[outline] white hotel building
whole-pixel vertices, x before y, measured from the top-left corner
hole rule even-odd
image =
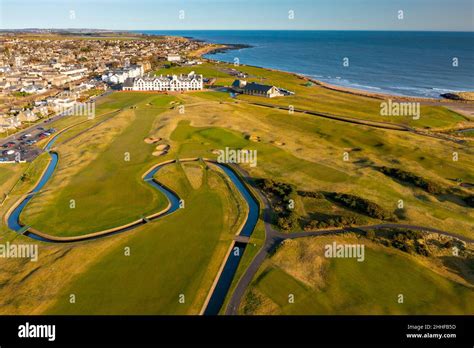
[[[187,75],[170,75],[164,76],[131,78],[127,79],[123,85],[123,90],[128,91],[184,91],[203,90],[203,76],[195,74],[194,71]]]

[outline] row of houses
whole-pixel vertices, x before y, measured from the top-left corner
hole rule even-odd
[[[6,94],[14,92],[22,92],[30,94],[38,94],[46,92],[50,88],[63,86],[69,83],[80,80],[87,76],[88,72],[87,68],[75,65],[51,64],[39,64],[33,65],[21,65],[10,68],[6,66],[0,67],[3,73],[0,77],[0,93]]]
[[[20,128],[24,122],[34,122],[42,118],[48,117],[54,114],[62,112],[75,106],[81,98],[81,93],[90,89],[95,88],[100,89],[105,87],[102,82],[93,79],[76,86],[69,91],[60,93],[55,96],[48,97],[43,99],[34,101],[29,107],[10,107],[7,112],[0,112],[0,133],[4,133],[10,131]]]

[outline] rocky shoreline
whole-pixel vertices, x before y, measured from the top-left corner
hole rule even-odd
[[[252,45],[242,44],[220,44],[220,46],[213,49],[207,52],[206,54],[211,55],[219,53],[223,53],[227,51],[234,50],[238,50],[246,48],[250,48],[254,47]]]

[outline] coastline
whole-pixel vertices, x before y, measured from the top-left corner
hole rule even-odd
[[[382,100],[391,100],[395,102],[410,102],[419,103],[425,106],[437,106],[444,107],[452,111],[457,113],[463,117],[467,123],[456,130],[471,129],[472,127],[471,122],[474,122],[474,101],[468,100],[449,98],[445,98],[441,96],[437,98],[406,96],[396,95],[387,93],[373,92],[360,89],[343,86],[334,85],[326,82],[321,81],[309,76],[288,71],[247,64],[239,64],[243,66],[253,67],[275,72],[282,72],[296,77],[304,81],[313,83],[319,87],[330,90],[351,95]],[[193,55],[209,62],[215,63],[221,61],[203,56],[211,52],[233,50],[241,49],[241,47],[233,45],[215,44],[210,43],[200,50],[199,54]],[[471,92],[460,92],[463,93],[473,93]],[[195,40],[190,37],[189,40]],[[202,39],[198,41],[204,42]]]
[[[463,98],[461,94],[470,94],[474,92],[470,91],[462,91],[450,93],[440,94],[437,98],[431,97],[409,96],[393,94],[381,92],[374,92],[354,87],[342,86],[318,80],[313,77],[298,73],[256,65],[240,64],[246,66],[264,69],[271,71],[287,73],[317,85],[323,88],[344,93],[360,96],[384,100],[390,99],[395,101],[399,101],[442,104],[453,105],[465,104],[470,105],[474,104],[473,100]],[[246,44],[213,44],[200,39],[196,39],[192,37],[185,37],[189,40],[208,43],[203,50],[193,55],[212,62],[221,62],[210,57],[204,57],[204,55],[211,55],[232,50],[237,50],[254,47]]]
[[[191,53],[190,56],[194,57],[198,57],[203,59],[207,59],[211,60],[210,58],[202,57],[205,55],[211,55],[227,51],[234,50],[238,50],[246,48],[250,48],[254,46],[242,44],[216,44],[208,43],[203,40],[196,39],[192,38],[185,38],[197,42],[203,42],[207,44],[200,49]]]

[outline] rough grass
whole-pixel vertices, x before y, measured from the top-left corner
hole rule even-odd
[[[141,176],[152,163],[152,148],[142,141],[148,135],[158,111],[144,109],[138,110],[125,110],[107,122],[82,135],[69,144],[64,153],[60,144],[56,147],[60,154],[60,164],[53,178],[45,188],[46,192],[34,198],[22,215],[22,220],[40,230],[51,234],[67,236],[85,234],[127,223],[163,209],[167,204],[166,197],[142,181]],[[70,209],[72,199],[76,207]],[[61,187],[60,191],[54,188]]]
[[[473,310],[474,291],[472,287],[468,287],[441,275],[433,264],[424,265],[417,258],[401,252],[374,244],[363,238],[327,236],[297,240],[286,243],[268,261],[254,280],[241,308],[247,314],[271,313],[282,314],[456,314],[470,314]],[[354,259],[324,259],[323,249],[325,244],[333,243],[361,243],[365,245],[365,262],[358,262]],[[404,302],[398,303],[398,294],[403,294]],[[289,303],[289,295],[294,295],[294,303]],[[274,310],[275,304],[279,310]]]
[[[202,306],[232,237],[232,225],[228,224],[226,216],[232,215],[235,209],[225,198],[226,186],[218,174],[212,171],[206,174],[207,181],[197,190],[193,190],[183,196],[187,206],[164,219],[146,225],[130,234],[127,240],[106,254],[85,273],[77,278],[71,285],[60,294],[56,303],[46,313],[115,314],[197,314]],[[79,300],[75,305],[68,304],[68,294],[74,292]],[[176,167],[170,173],[176,176],[184,175],[181,179],[186,180],[186,174]],[[125,247],[129,247],[132,255],[127,257],[122,254]],[[185,304],[178,302],[180,294],[185,294]],[[209,183],[212,178],[212,189]]]
[[[265,177],[293,184],[301,190],[334,191],[357,195],[373,201],[389,211],[394,211],[400,199],[404,201],[404,222],[411,222],[418,225],[432,226],[468,236],[472,235],[474,216],[472,210],[458,201],[447,197],[433,197],[415,188],[395,181],[382,175],[375,167],[383,165],[400,167],[447,187],[459,189],[464,194],[468,194],[467,190],[460,187],[453,179],[460,179],[464,182],[474,182],[473,150],[467,145],[459,145],[444,141],[403,132],[377,129],[303,115],[294,114],[242,104],[233,104],[209,101],[204,104],[196,102],[202,98],[192,94],[181,96],[186,108],[185,114],[178,116],[175,110],[164,113],[163,123],[156,135],[173,141],[171,156],[192,157],[201,156],[214,157],[210,150],[228,147],[258,150],[258,163],[256,168],[242,165],[254,177]],[[459,161],[452,161],[453,150],[459,153]],[[248,139],[251,135],[260,136],[258,142]],[[348,161],[343,161],[344,152],[348,154]],[[333,210],[329,208],[324,212],[329,213]]]
[[[197,67],[177,67],[156,71],[160,74],[187,73],[193,70],[207,77],[215,77],[217,85],[228,86],[236,79],[225,72],[224,69],[234,69],[247,73],[250,77],[246,80],[265,84],[274,85],[295,92],[295,95],[270,99],[262,97],[248,96],[242,95],[237,98],[250,102],[258,102],[287,107],[292,104],[296,109],[302,109],[361,119],[409,125],[420,128],[439,128],[452,127],[461,122],[465,121],[464,117],[452,111],[440,106],[421,106],[420,120],[415,120],[411,117],[404,116],[400,117],[382,116],[380,112],[382,100],[335,91],[316,85],[306,87],[306,81],[292,74],[247,66],[236,67],[230,64],[223,63],[217,64],[207,63]]]
[[[473,236],[473,210],[450,200],[441,201],[414,188],[396,182],[374,170],[373,165],[397,166],[449,186],[455,186],[453,178],[473,183],[474,164],[470,147],[405,133],[377,129],[253,106],[238,100],[232,100],[227,93],[205,91],[171,96],[139,93],[115,93],[98,101],[96,119],[83,123],[60,136],[56,147],[61,156],[59,169],[43,193],[34,199],[29,209],[37,205],[38,223],[44,223],[48,232],[64,223],[66,217],[47,214],[49,209],[63,208],[70,194],[96,197],[85,205],[77,205],[76,227],[86,227],[83,216],[91,216],[86,207],[110,219],[131,219],[140,185],[141,175],[149,166],[162,160],[180,157],[212,157],[211,149],[228,147],[258,149],[258,164],[256,168],[243,165],[253,177],[267,177],[291,183],[304,190],[324,190],[351,193],[374,201],[392,211],[400,198],[405,202],[406,221]],[[180,166],[177,171],[159,172],[157,177],[185,197],[186,207],[165,219],[151,223],[129,233],[71,246],[41,244],[39,264],[1,259],[0,294],[2,313],[28,314],[47,313],[198,313],[235,230],[235,212],[241,212],[234,201],[238,195],[229,194],[228,185],[211,169],[211,186],[203,184],[209,174],[203,173],[203,183],[196,191],[191,182],[197,173],[186,173],[186,166]],[[452,313],[462,312],[461,305],[473,312],[470,298],[445,275],[439,276],[400,255],[379,257],[370,254],[380,265],[365,278],[365,284],[383,283],[388,269],[396,273],[414,267],[414,275],[398,276],[399,284],[414,284],[401,290],[413,293],[422,306],[413,305],[413,312],[437,312],[431,301],[434,295],[453,299]],[[302,81],[288,75],[242,66],[265,83],[275,84],[298,92],[294,99],[280,98],[270,100],[288,107],[289,100],[297,107],[361,118],[389,121],[378,116],[379,101],[301,85]],[[457,123],[460,116],[437,107],[424,109],[419,125],[406,120],[412,126],[449,127]],[[281,284],[296,284],[295,289],[305,296],[320,272],[293,273],[290,269],[271,264],[276,278],[294,278]],[[256,313],[275,313],[280,310],[277,303],[284,303],[284,292],[274,299],[260,289],[255,289]],[[338,287],[338,278],[332,280],[336,287],[327,289],[331,295],[343,296],[329,308],[323,296],[316,301],[327,311],[360,311],[347,306],[353,303]],[[233,287],[263,241],[263,226],[260,222],[240,264]],[[150,156],[154,145],[146,146],[142,139],[148,135],[162,137],[171,144],[171,153],[159,159]],[[365,302],[370,295],[379,301],[384,288],[355,290],[348,284],[340,282]],[[70,116],[52,124],[57,130],[81,121],[80,117]],[[219,71],[202,71],[217,76],[217,84],[230,84],[234,79]],[[9,240],[34,241],[10,232],[2,225],[2,237]],[[47,163],[48,154],[34,161],[31,168],[39,174]],[[345,269],[363,277],[359,269],[336,265],[333,272],[345,276]],[[297,295],[298,307],[314,311],[312,296],[304,297],[309,303],[301,302]],[[395,313],[400,307],[373,305],[374,311]],[[33,181],[24,181],[14,190],[15,194],[27,192]],[[132,153],[130,166],[119,165],[126,151]],[[429,285],[425,303],[416,288]],[[10,182],[0,182],[7,189],[13,182],[6,170],[0,174]],[[66,303],[70,292],[79,296],[76,305]],[[184,103],[186,112],[182,116],[172,103]],[[106,203],[110,197],[122,197],[114,202],[114,213]],[[177,304],[178,293],[186,294],[186,305]],[[123,252],[125,246],[131,246],[132,257],[124,258]],[[84,181],[89,192],[73,191]],[[451,161],[453,151],[459,152],[459,162]],[[350,161],[342,161],[344,151],[350,154]],[[248,140],[251,135],[260,136],[260,142]],[[14,166],[17,177],[25,167]],[[442,300],[440,310],[445,310],[448,300]],[[51,206],[36,200],[49,198]],[[1,213],[14,201],[9,199]],[[326,285],[323,271],[321,286]],[[403,307],[402,312],[407,314],[411,310]],[[146,194],[155,194],[151,187]]]

